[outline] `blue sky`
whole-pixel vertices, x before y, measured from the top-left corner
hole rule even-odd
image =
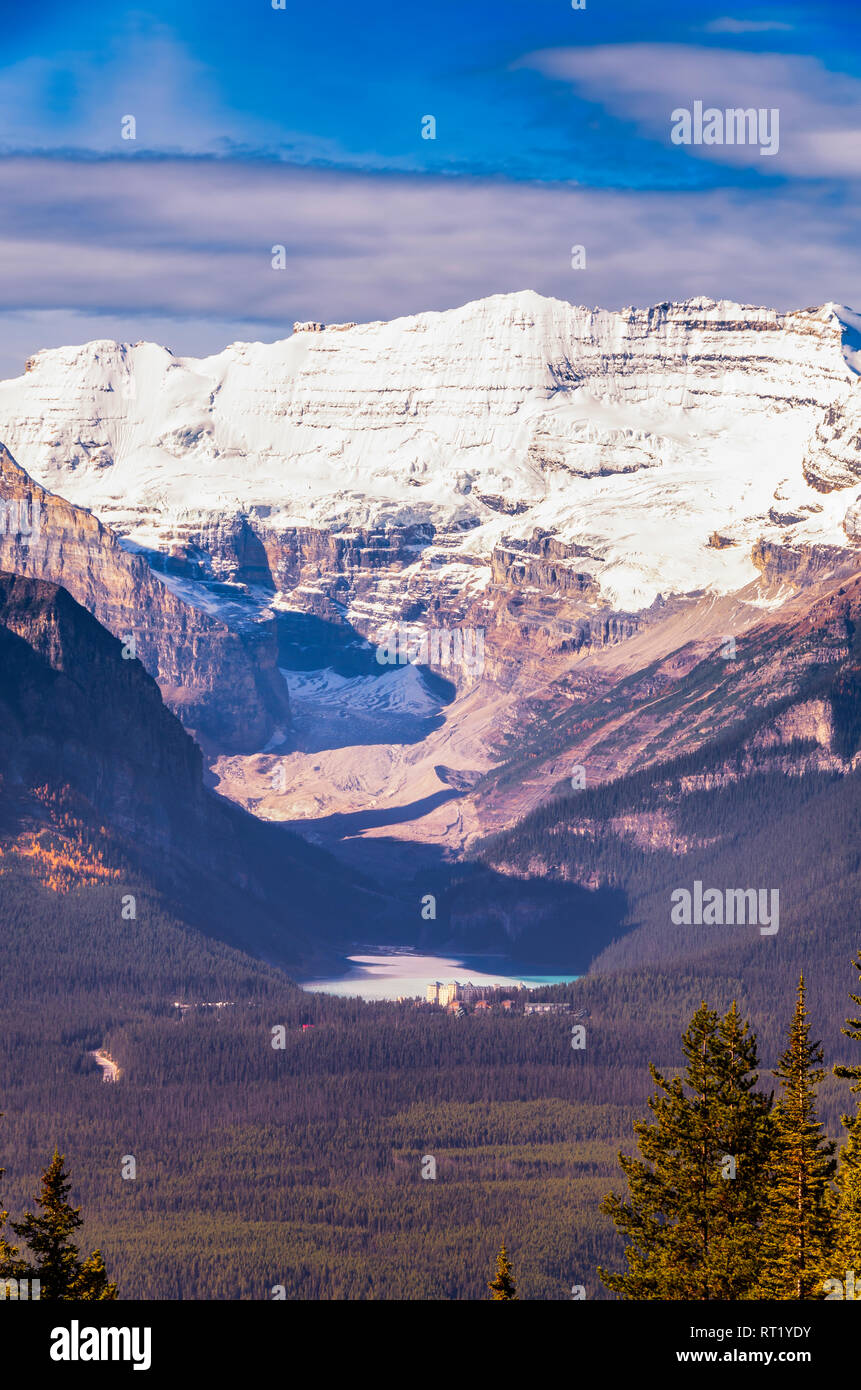
[[[295,318],[368,319],[447,307],[484,294],[529,288],[586,304],[650,303],[702,293],[789,308],[835,299],[861,305],[858,221],[861,199],[861,8],[848,0],[802,5],[590,0],[578,11],[566,0],[439,0],[435,3],[287,0],[283,11],[266,0],[177,0],[134,6],[42,0],[37,9],[5,13],[0,95],[0,304],[4,319],[0,374],[13,374],[31,350],[92,337],[157,338],[180,352],[215,351],[232,339],[284,337]],[[670,112],[697,102],[780,110],[780,151],[766,159],[755,146],[676,146],[670,141]],[[287,270],[272,270],[271,248],[287,246]],[[586,246],[586,268],[571,268],[573,244]],[[135,116],[136,140],[121,139],[122,117]],[[436,139],[422,139],[422,117],[435,117]]]

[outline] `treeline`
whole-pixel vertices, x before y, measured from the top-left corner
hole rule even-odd
[[[292,1298],[486,1298],[488,1277],[503,1237],[513,1255],[520,1299],[564,1299],[581,1283],[590,1298],[607,1296],[596,1270],[622,1267],[624,1241],[599,1203],[613,1181],[615,1158],[648,1100],[650,1060],[671,1076],[679,1064],[674,1042],[705,995],[725,1012],[734,998],[761,1036],[764,1066],[776,1066],[797,976],[796,949],[753,937],[746,946],[674,964],[598,973],[538,992],[585,1009],[585,1048],[571,1048],[571,1017],[494,1014],[456,1019],[434,1010],[305,994],[276,971],[185,927],[147,899],[134,922],[122,921],[109,888],[93,888],[58,899],[48,892],[16,894],[3,876],[4,948],[0,981],[0,1156],[6,1169],[2,1205],[20,1222],[55,1144],[66,1157],[83,1217],[81,1247],[100,1250],[121,1297],[262,1299],[280,1284]],[[849,948],[835,971],[835,945],[815,923],[808,931],[810,1008],[823,1023],[827,1064],[853,1064],[852,1040],[840,1036]],[[818,1089],[818,1108],[830,1139],[839,1139],[846,1084],[828,1074]],[[120,1066],[121,1081],[105,1085],[87,1052],[103,1046]],[[226,1009],[195,1009],[180,1018],[173,1002],[233,1001]],[[284,1049],[272,1048],[272,1028],[286,1028]],[[421,1177],[424,1157],[435,1158],[436,1178]],[[824,973],[836,973],[837,1009],[826,1013],[835,986]],[[132,1156],[136,1177],[122,1176]]]

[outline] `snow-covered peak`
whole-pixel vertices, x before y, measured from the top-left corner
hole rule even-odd
[[[589,554],[583,562],[609,601],[632,608],[651,602],[657,592],[735,589],[755,575],[749,551],[764,532],[801,541],[847,544],[842,521],[855,496],[850,440],[856,425],[861,317],[834,304],[789,313],[703,298],[618,312],[580,307],[524,290],[396,320],[302,331],[275,343],[235,343],[207,359],[179,358],[157,344],[99,342],[37,353],[23,376],[0,384],[0,438],[38,482],[95,511],[138,545],[161,545],[179,520],[196,531],[231,526],[239,514],[270,535],[301,527],[342,531],[429,523],[439,532],[457,532],[471,561],[487,561],[495,545],[542,530]]]

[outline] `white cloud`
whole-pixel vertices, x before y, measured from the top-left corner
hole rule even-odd
[[[673,109],[690,108],[695,100],[720,108],[777,108],[780,113],[780,148],[778,157],[763,159],[757,146],[702,145],[685,147],[679,158],[692,156],[735,165],[754,165],[764,174],[783,176],[861,178],[861,80],[827,70],[819,60],[806,56],[747,52],[669,44],[623,44],[543,50],[524,56],[516,66],[529,67],[550,78],[570,82],[578,94],[635,123],[643,133],[668,143]]]
[[[181,353],[216,351],[234,338],[283,338],[296,319],[367,320],[447,308],[482,296],[526,288],[588,305],[648,304],[702,294],[788,308],[833,300],[861,305],[861,270],[857,255],[858,203],[843,206],[805,199],[772,185],[767,192],[632,192],[549,185],[339,173],[274,164],[195,160],[66,161],[19,158],[0,162],[0,204],[5,209],[0,241],[3,374],[20,371],[23,357],[40,348],[105,335],[127,340],[154,337]],[[284,272],[271,269],[271,247],[286,245],[288,266]],[[571,246],[586,246],[587,269],[571,270]]]

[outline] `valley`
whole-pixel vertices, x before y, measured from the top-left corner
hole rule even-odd
[[[376,942],[426,949],[428,934],[445,946],[444,927],[423,924],[416,907],[430,883],[442,900],[487,837],[510,830],[576,780],[589,789],[711,745],[757,709],[780,708],[756,736],[782,768],[850,770],[854,754],[840,754],[816,683],[821,663],[850,664],[849,616],[828,615],[857,570],[856,499],[861,478],[851,443],[857,406],[857,317],[834,305],[790,315],[702,299],[623,314],[592,312],[518,293],[408,320],[296,334],[283,344],[239,344],[204,362],[176,359],[162,348],[96,343],[37,355],[21,379],[0,384],[0,467],[7,504],[41,519],[32,532],[1,528],[0,565],[59,583],[137,654],[201,749],[204,785],[263,824],[281,825],[375,885],[390,935]],[[513,885],[502,876],[477,935],[482,944],[509,950],[515,918],[498,905]],[[550,917],[570,910],[554,870],[535,864],[528,889],[558,895]],[[680,844],[678,827],[651,816],[648,843]],[[353,893],[338,940],[361,942]],[[798,741],[813,738],[817,751],[798,754]]]
[[[93,1222],[129,1297],[263,1299],[280,1282],[297,1298],[480,1297],[499,1230],[519,1244],[529,1297],[566,1299],[573,1280],[602,1298],[593,1270],[620,1250],[597,1206],[647,1093],[648,1062],[675,1067],[674,1039],[702,998],[746,1010],[772,1067],[802,968],[829,1062],[842,1060],[847,962],[856,949],[861,756],[861,563],[857,317],[836,305],[787,314],[701,299],[612,315],[519,293],[402,321],[299,333],[281,344],[236,344],[209,360],[178,359],[157,345],[99,343],[41,353],[0,394],[0,895],[5,945],[0,1071],[12,1206],[33,1186],[31,1153],[64,1135]],[[587,1048],[576,1055],[558,1015],[415,1007],[429,982],[456,980],[515,990],[586,1019]],[[696,884],[770,893],[776,927],[672,915],[673,895]],[[835,1135],[845,1097],[830,1075],[822,1088],[823,1121]],[[123,1154],[136,1155],[139,1183],[116,1178]],[[426,1154],[439,1160],[440,1186],[420,1179]]]

